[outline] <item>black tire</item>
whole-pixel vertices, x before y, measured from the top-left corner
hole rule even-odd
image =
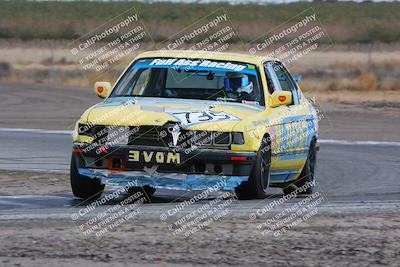
[[[270,145],[264,137],[262,143],[258,152],[256,161],[252,169],[248,182],[243,183],[235,188],[236,195],[238,199],[242,200],[251,199],[262,199],[266,197],[267,190],[269,186],[270,177],[271,169],[271,152]]]
[[[101,183],[100,179],[93,179],[86,176],[80,175],[78,171],[78,167],[80,163],[78,156],[74,152],[71,157],[70,174],[70,179],[72,191],[75,197],[86,199],[96,199],[100,197],[104,190],[105,185]]]
[[[303,186],[307,184],[314,181],[315,177],[316,156],[317,152],[316,140],[314,139],[313,139],[310,145],[309,153],[306,162],[298,179],[293,183],[295,187],[290,186],[290,185],[284,188],[283,189],[284,195],[289,194],[296,190],[295,189]],[[299,194],[312,194],[314,187],[315,186],[308,186],[305,191],[300,192]]]

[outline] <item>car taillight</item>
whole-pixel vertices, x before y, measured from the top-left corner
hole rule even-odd
[[[233,156],[229,159],[232,161],[245,161],[248,159],[246,157],[234,156]]]

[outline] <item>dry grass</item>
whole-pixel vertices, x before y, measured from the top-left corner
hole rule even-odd
[[[325,105],[328,103],[332,103],[347,104],[353,107],[358,106],[373,108],[383,108],[387,109],[394,108],[394,113],[397,118],[399,115],[398,109],[400,108],[400,91],[350,91],[344,90],[342,91],[322,91],[309,93],[305,92],[306,96],[315,98],[318,103],[322,103]]]
[[[306,91],[313,91],[311,92],[320,91],[332,91],[330,92],[339,91],[345,91],[343,90],[352,91],[366,91],[389,90],[394,90],[394,84],[387,82],[384,84],[377,81],[376,75],[372,72],[366,72],[352,78],[348,77],[344,77],[339,79],[326,78],[322,79],[307,79],[300,85]]]
[[[303,73],[303,82],[300,86],[305,90],[310,92],[327,91],[341,91],[345,90],[352,91],[382,91],[399,90],[398,84],[400,83],[400,54],[396,51],[389,49],[382,50],[377,48],[370,53],[367,51],[335,51],[315,52],[299,60],[292,69],[292,73]]]
[[[251,4],[245,5],[229,5],[228,1],[224,3],[202,4],[194,3],[190,4],[156,3],[148,4],[126,1],[25,1],[0,1],[0,38],[19,38],[27,40],[38,39],[67,39],[72,40],[89,32],[105,21],[135,7],[144,22],[156,41],[161,41],[178,32],[183,28],[221,8],[227,12],[234,26],[245,41],[253,40],[294,17],[300,13],[312,7],[323,25],[335,43],[375,42],[392,42],[397,41],[400,33],[399,22],[400,14],[399,3],[365,3],[339,2],[335,3],[323,2],[307,3],[303,2],[288,4],[260,5]]]
[[[400,54],[398,50],[399,46],[396,44],[391,46],[378,46],[370,51],[356,46],[349,50],[347,46],[336,46],[324,51],[315,51],[288,66],[293,74],[303,74],[303,79],[301,86],[306,92],[362,91],[382,91],[399,90],[400,78]],[[127,64],[122,64],[112,71],[95,78],[87,73],[83,73],[68,49],[68,42],[56,42],[44,41],[38,42],[0,41],[0,80],[33,82],[38,83],[57,83],[88,86],[89,81],[99,79],[114,81]],[[233,51],[246,53],[240,45],[232,46]]]
[[[356,80],[356,84],[354,89],[359,90],[376,90],[378,83],[377,84],[377,79],[374,73],[370,72],[366,72],[368,73],[364,73],[358,76]]]
[[[68,176],[64,174],[48,174],[32,172],[27,172],[5,171],[1,170],[0,173],[0,178],[3,183],[8,185],[5,187],[0,187],[0,196],[5,195],[29,195],[34,194],[36,195],[54,193],[61,193],[68,192],[70,188]]]

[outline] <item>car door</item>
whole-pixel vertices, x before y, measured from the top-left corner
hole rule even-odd
[[[273,152],[278,162],[275,168],[279,171],[286,171],[288,175],[280,178],[286,181],[290,180],[295,175],[289,175],[291,173],[297,173],[303,166],[308,153],[308,142],[309,138],[307,133],[309,125],[309,119],[313,120],[309,113],[309,109],[305,108],[301,104],[300,95],[297,88],[297,85],[290,74],[282,63],[277,61],[270,61],[265,64],[266,73],[269,77],[269,85],[268,85],[270,93],[274,91],[288,91],[292,93],[292,103],[286,106],[282,106],[273,108],[275,117],[279,118],[278,129],[276,139],[279,140],[277,147]]]

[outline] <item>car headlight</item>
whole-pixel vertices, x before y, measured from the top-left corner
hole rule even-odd
[[[231,133],[225,132],[213,132],[213,145],[218,146],[230,145],[231,143]]]
[[[228,146],[232,144],[244,144],[244,140],[243,133],[237,132],[232,133],[228,132],[215,132],[199,131],[195,131],[191,136],[191,143],[195,145],[201,145],[224,146]]]
[[[94,141],[93,142],[97,143],[101,143],[101,144],[106,142],[108,138],[108,131],[107,127],[103,126],[97,126],[82,124],[78,124],[78,134],[81,135],[89,136],[89,137],[93,138]]]
[[[232,144],[234,144],[243,145],[244,143],[244,138],[243,133],[239,132],[233,132],[232,134],[231,132],[232,138]]]
[[[81,135],[89,135],[91,132],[91,127],[88,125],[79,123],[78,126],[78,134]]]

